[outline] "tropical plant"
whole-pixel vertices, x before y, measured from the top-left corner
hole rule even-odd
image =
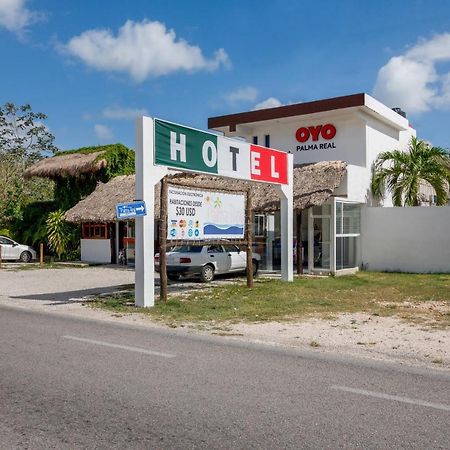
[[[383,152],[378,157],[373,166],[371,188],[372,194],[375,199],[383,199],[386,191],[391,193],[394,206],[420,206],[421,195],[420,188],[423,184],[431,186],[435,191],[437,205],[446,205],[449,200],[450,170],[450,154],[440,147],[433,147],[424,141],[413,137],[406,152],[397,150]]]
[[[47,227],[48,244],[50,249],[56,253],[59,260],[63,254],[67,252],[70,239],[70,231],[67,223],[64,219],[64,210],[57,210],[49,213],[46,221]]]
[[[17,106],[12,103],[7,103],[0,107],[0,226],[8,226],[13,221],[21,218],[25,206],[35,201],[49,200],[53,195],[53,183],[48,180],[25,180],[23,174],[26,168],[45,156],[56,152],[57,148],[53,145],[54,137],[48,130],[43,123],[46,118],[45,113],[33,112],[30,105]]]

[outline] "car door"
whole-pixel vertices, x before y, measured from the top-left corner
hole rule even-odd
[[[235,245],[224,245],[224,248],[228,257],[230,261],[230,271],[236,271],[245,270],[246,266],[246,252],[241,250]]]
[[[214,263],[217,273],[227,273],[230,269],[230,261],[228,255],[225,251],[222,245],[211,245],[207,247],[207,262],[210,261]]]
[[[17,259],[14,255],[14,242],[11,240],[5,237],[0,237],[1,253],[2,259],[6,260]]]

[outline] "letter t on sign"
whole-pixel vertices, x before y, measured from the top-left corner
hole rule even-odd
[[[237,154],[239,154],[239,148],[230,146],[230,153],[232,153],[232,169],[233,171],[237,171]]]
[[[186,135],[180,133],[180,142],[177,142],[177,135],[175,131],[170,131],[170,159],[173,161],[178,161],[177,153],[179,153],[179,161],[186,162]]]

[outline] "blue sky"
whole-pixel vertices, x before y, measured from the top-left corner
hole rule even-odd
[[[447,149],[450,144],[450,2],[443,0],[312,1],[250,0],[206,1],[92,0],[88,1],[58,0],[0,0],[0,52],[2,59],[0,74],[0,102],[30,103],[34,110],[48,114],[47,124],[56,137],[56,144],[63,150],[117,141],[134,147],[134,116],[142,113],[205,129],[208,117],[243,111],[263,106],[301,102],[367,91],[390,106],[403,106],[420,137]]]

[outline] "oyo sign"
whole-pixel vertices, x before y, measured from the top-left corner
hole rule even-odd
[[[324,125],[320,125],[305,127],[301,127],[297,130],[295,135],[298,142],[305,143],[310,139],[313,141],[317,141],[321,138],[326,140],[330,140],[334,138],[336,134],[336,127],[332,124],[328,123]]]
[[[288,155],[284,152],[251,144],[238,140],[225,137],[160,120],[155,118],[155,164],[177,169],[241,179],[280,184],[288,184]]]

